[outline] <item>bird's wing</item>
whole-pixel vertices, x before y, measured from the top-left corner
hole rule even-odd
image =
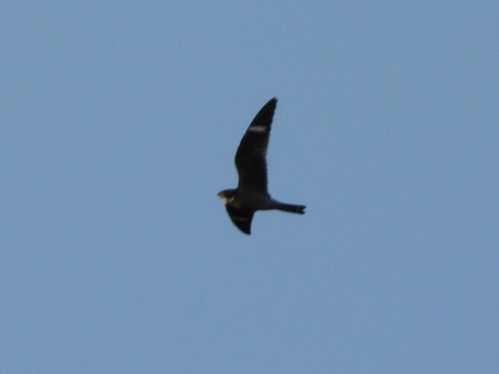
[[[243,210],[233,207],[229,205],[226,205],[226,209],[232,222],[244,233],[250,235],[251,229],[251,224],[254,212],[250,211]]]
[[[266,158],[272,121],[277,102],[277,98],[271,98],[262,108],[257,114],[249,126],[239,145],[235,158],[235,162],[239,176],[239,182],[238,187],[242,189],[248,189],[260,192],[267,193],[267,173]]]

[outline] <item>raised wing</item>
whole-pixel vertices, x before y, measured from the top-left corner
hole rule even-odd
[[[250,235],[251,229],[251,224],[254,212],[252,211],[247,211],[235,208],[227,204],[226,209],[232,222],[244,233]]]
[[[235,162],[239,176],[239,182],[238,187],[241,189],[247,189],[267,193],[267,176],[266,155],[268,147],[271,125],[277,102],[277,98],[271,98],[261,109],[257,114],[249,126],[239,145],[235,158]]]

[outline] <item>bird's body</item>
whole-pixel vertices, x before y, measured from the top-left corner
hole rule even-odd
[[[219,195],[225,203],[231,205],[232,207],[244,210],[272,210],[276,209],[296,213],[304,214],[304,210],[305,206],[282,203],[276,200],[272,199],[271,195],[252,191],[247,191],[239,189],[230,189],[219,192]]]
[[[293,213],[304,214],[305,206],[283,203],[273,199],[267,191],[267,177],[266,156],[273,117],[277,102],[277,98],[273,98],[260,110],[251,123],[243,137],[236,153],[235,161],[239,176],[239,181],[237,189],[227,189],[217,193],[223,201],[230,218],[237,227],[246,234],[251,234],[251,224],[254,213],[259,210],[271,210],[275,209]]]

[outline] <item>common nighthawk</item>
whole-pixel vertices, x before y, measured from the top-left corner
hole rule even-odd
[[[296,205],[283,203],[273,199],[267,191],[267,173],[266,158],[272,121],[277,102],[277,98],[273,98],[265,104],[252,121],[241,141],[236,153],[235,162],[239,176],[239,181],[237,189],[226,189],[217,194],[223,201],[232,222],[245,234],[250,234],[252,218],[255,212],[259,210],[271,210],[275,209],[298,214],[304,214],[305,205]]]

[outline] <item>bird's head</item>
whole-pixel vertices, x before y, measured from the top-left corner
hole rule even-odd
[[[226,189],[228,190],[223,190],[221,191],[217,194],[222,201],[225,203],[223,204],[231,203],[234,199],[236,194],[236,190],[232,189]]]

